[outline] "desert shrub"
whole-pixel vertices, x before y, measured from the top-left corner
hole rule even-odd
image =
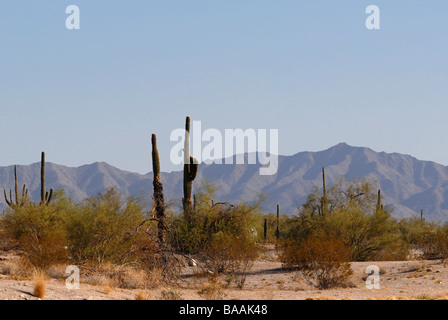
[[[440,226],[434,228],[431,230],[426,230],[422,235],[421,239],[418,244],[418,248],[422,250],[424,259],[446,259],[448,256],[448,234],[445,228]]]
[[[259,250],[253,230],[259,216],[262,198],[256,199],[253,204],[241,203],[237,205],[232,205],[228,203],[217,203],[211,204],[216,188],[210,183],[204,182],[196,195],[195,205],[190,215],[186,216],[182,214],[174,217],[171,224],[170,241],[171,245],[183,254],[195,255],[205,272],[211,272],[216,275],[221,273],[234,274],[237,285],[243,287],[246,276],[258,254]]]
[[[66,248],[65,230],[64,226],[65,204],[61,192],[55,196],[55,203],[48,206],[30,204],[13,210],[9,209],[4,213],[3,220],[4,226],[10,237],[16,240],[18,247],[27,261],[31,266],[44,269],[52,265],[66,262],[68,258],[68,252]]]
[[[273,213],[266,214],[261,214],[257,216],[256,223],[254,227],[257,231],[257,241],[264,241],[264,221],[267,220],[267,235],[266,239],[268,243],[276,243],[277,237],[277,215]],[[285,235],[289,232],[291,217],[286,215],[281,214],[279,218],[279,235],[280,239],[285,239]]]
[[[322,238],[316,235],[311,235],[299,242],[288,241],[284,245],[280,255],[280,259],[284,267],[289,268],[294,268],[298,269],[312,282],[320,289],[326,289],[341,286],[347,286],[349,278],[353,273],[349,262],[351,257],[351,251],[340,240],[333,238]]]
[[[421,258],[426,259],[444,259],[448,257],[448,225],[442,225],[437,222],[432,222],[421,220],[418,216],[406,219],[402,219],[399,224],[403,240],[410,244],[412,248],[421,253]]]
[[[247,273],[252,267],[254,262],[259,255],[259,250],[258,246],[253,239],[246,239],[223,233],[217,233],[212,242],[200,253],[201,261],[203,261],[203,267],[207,272],[211,272],[215,275],[222,274],[228,274],[232,275],[237,287],[242,288],[244,285]]]
[[[184,300],[183,295],[180,291],[173,289],[166,289],[161,291],[161,300]]]
[[[350,248],[352,256],[352,261],[372,261],[385,259],[390,260],[403,260],[408,256],[409,250],[409,246],[402,240],[400,231],[397,223],[386,210],[380,210],[369,213],[363,212],[359,206],[342,211],[337,211],[330,214],[325,217],[325,226],[327,233],[341,240],[346,246]]]
[[[96,285],[112,288],[133,289],[142,289],[150,287],[155,287],[159,284],[154,282],[154,280],[151,275],[137,265],[119,265],[108,263],[104,263],[101,265],[85,265],[82,269],[82,277],[84,282]],[[158,278],[157,281],[161,281]]]
[[[322,202],[323,196],[317,188],[308,196],[308,200],[300,209],[298,215],[290,220],[288,228],[284,234],[286,239],[300,241],[312,234],[318,234],[335,238],[343,242],[351,251],[351,261],[369,261],[386,258],[393,260],[400,260],[408,256],[409,248],[404,240],[403,241],[399,226],[396,220],[392,218],[389,207],[377,208],[377,194],[372,182],[365,180],[355,180],[348,183],[341,180],[328,188],[325,210],[322,210]]]
[[[399,226],[402,237],[403,240],[410,244],[414,246],[418,245],[422,240],[422,235],[436,226],[432,223],[424,221],[419,218],[415,217],[400,219]]]
[[[197,291],[199,295],[206,300],[223,300],[227,295],[224,290],[222,286],[217,283],[213,281],[210,282],[210,283],[202,287],[200,291]]]
[[[188,217],[183,214],[174,217],[172,222],[170,240],[171,245],[183,253],[192,255],[197,254],[207,248],[214,241],[216,242],[217,237],[231,235],[236,238],[252,239],[256,240],[253,236],[253,228],[257,223],[257,219],[260,209],[262,198],[256,199],[253,204],[245,203],[241,203],[237,205],[232,205],[228,203],[215,203],[212,207],[211,200],[214,196],[215,187],[211,183],[204,182],[196,196],[196,202],[195,207]]]
[[[12,235],[8,233],[6,229],[5,223],[3,219],[0,219],[0,251],[8,251],[14,247],[14,241],[11,236]]]
[[[97,197],[91,198],[77,205],[75,210],[66,219],[67,239],[72,258],[75,262],[80,263],[88,261],[100,264],[107,262],[122,264],[131,260],[135,259],[136,250],[139,237],[143,237],[143,233],[136,234],[135,231],[141,222],[145,220],[144,207],[137,199],[131,197],[123,201],[121,194],[111,188],[105,194],[101,194]]]

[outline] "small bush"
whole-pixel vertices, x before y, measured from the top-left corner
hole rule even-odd
[[[36,205],[29,205],[14,210],[10,209],[4,214],[4,222],[5,228],[11,237],[17,241],[18,247],[27,261],[31,266],[43,269],[47,268],[52,265],[67,262],[68,256],[68,252],[66,249],[66,243],[63,224],[63,218],[57,205],[44,206]]]
[[[423,252],[423,259],[446,259],[448,256],[448,235],[443,228],[439,227],[434,230],[428,230],[424,232],[418,245],[418,246]]]
[[[213,240],[204,250],[201,255],[203,261],[204,259],[206,268],[216,274],[226,273],[227,274],[234,274],[251,266],[253,262],[258,256],[258,248],[255,242],[248,240],[221,233],[215,235]]]
[[[340,286],[344,287],[348,285],[348,279],[353,273],[350,264],[351,251],[339,240],[332,238],[321,238],[313,235],[300,242],[291,242],[284,245],[280,258],[285,268],[298,268],[308,278],[313,281],[318,288],[322,289],[326,289]]]
[[[212,281],[211,283],[206,286],[203,287],[198,293],[200,296],[206,300],[223,300],[227,295],[224,291],[221,285],[217,284],[216,282]]]
[[[17,261],[8,260],[8,261],[3,262],[0,266],[0,274],[7,276],[14,276],[19,274],[20,272],[20,267]]]
[[[83,269],[84,270],[83,278],[85,282],[95,285],[112,288],[133,289],[142,289],[155,286],[155,284],[150,276],[146,271],[134,266],[120,266],[109,263],[106,263],[100,266],[94,265],[90,267],[86,265]],[[160,279],[155,280],[160,282]]]
[[[442,225],[438,223],[421,220],[419,217],[410,218],[401,220],[399,224],[403,239],[408,243],[416,250],[421,253],[421,259],[446,259],[448,256],[448,225]]]
[[[183,299],[183,295],[180,291],[173,289],[166,289],[161,292],[161,300],[185,300]]]
[[[145,219],[144,213],[144,208],[137,199],[129,198],[124,204],[120,194],[111,188],[110,190],[96,198],[91,198],[77,206],[76,210],[66,219],[67,227],[67,237],[72,255],[72,259],[77,263],[81,263],[87,261],[94,261],[99,264],[106,262],[110,262],[118,264],[123,264],[134,258],[131,254],[137,239],[132,235],[139,224]]]

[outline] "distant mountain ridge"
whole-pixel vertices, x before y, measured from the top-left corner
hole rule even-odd
[[[394,207],[394,217],[405,217],[417,214],[423,209],[426,219],[448,221],[448,167],[429,161],[421,161],[411,156],[395,153],[376,152],[368,148],[351,146],[342,143],[323,151],[317,152],[301,152],[291,156],[279,156],[278,173],[272,176],[259,176],[260,165],[209,165],[201,164],[195,186],[203,179],[214,181],[218,189],[215,200],[235,202],[241,200],[252,201],[260,192],[269,196],[263,206],[266,212],[274,211],[276,204],[280,204],[282,213],[293,214],[297,212],[297,207],[302,204],[313,187],[321,185],[321,167],[326,167],[327,185],[331,184],[342,175],[348,180],[365,177],[378,182],[378,187],[382,189],[385,203]],[[116,187],[125,195],[152,195],[152,173],[144,175],[120,170],[103,162],[73,168],[47,162],[46,177],[47,188],[63,189],[77,201],[96,194],[112,187]],[[18,167],[20,185],[26,184],[34,200],[39,199],[40,185],[40,163]],[[179,205],[182,194],[182,172],[162,173],[162,179],[166,198]],[[8,191],[13,187],[14,179],[13,166],[0,167],[0,188]],[[1,196],[0,205],[5,206],[3,196]]]

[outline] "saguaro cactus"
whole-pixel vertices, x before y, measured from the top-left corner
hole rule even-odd
[[[157,138],[154,133],[152,136],[152,151],[153,173],[153,191],[154,189],[153,197],[155,206],[156,216],[158,223],[158,239],[161,244],[165,244],[165,219],[166,217],[165,212],[165,208],[163,190],[163,185],[161,181],[160,167],[160,163],[158,150],[157,145]]]
[[[197,160],[190,156],[190,117],[187,117],[186,120],[185,132],[184,151],[184,167],[183,190],[184,191],[183,204],[184,214],[190,214],[192,206],[192,198],[193,182],[197,175],[198,169],[198,165]]]
[[[41,200],[40,204],[45,206],[49,205],[52,199],[53,193],[53,189],[50,189],[50,192],[46,191],[45,186],[45,152],[42,152],[41,157]]]
[[[279,226],[280,222],[280,206],[281,205],[277,204],[277,219],[276,223],[277,221],[276,230],[276,239],[279,240],[280,236]]]
[[[28,196],[28,189],[26,189],[26,185],[24,183],[23,187],[22,194],[20,197],[19,192],[18,183],[17,166],[14,166],[15,189],[15,204],[12,194],[12,190],[10,190],[10,197],[8,201],[6,190],[4,190],[4,197],[7,204],[10,208],[15,209],[24,206],[27,200]]]
[[[321,201],[321,210],[323,215],[326,213],[327,209],[327,197],[326,182],[325,169],[326,168],[322,167],[322,171],[323,187],[323,195]]]
[[[377,213],[381,211],[383,208],[381,200],[381,191],[379,188],[378,192],[377,203],[376,209]]]

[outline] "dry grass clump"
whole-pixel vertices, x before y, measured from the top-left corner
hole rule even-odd
[[[9,279],[14,280],[20,280],[29,279],[33,277],[35,269],[31,266],[26,258],[22,257],[16,259],[11,259],[4,261],[0,264],[0,274],[5,275],[3,276],[8,276]]]
[[[150,300],[152,296],[150,293],[142,291],[140,291],[136,294],[135,299],[136,300],[144,301],[146,300]]]
[[[89,270],[84,272],[83,278],[85,282],[94,285],[113,288],[132,289],[144,289],[157,287],[160,283],[161,279],[156,277],[158,276],[152,273],[148,273],[135,267],[125,266],[119,266],[111,264],[105,264],[101,266],[89,267],[82,268],[81,270],[85,269]]]
[[[0,266],[0,274],[7,276],[14,276],[19,274],[20,272],[20,266],[19,266],[17,261],[10,260],[3,262]]]
[[[223,300],[227,295],[224,290],[222,286],[217,283],[213,281],[212,281],[207,285],[202,287],[200,291],[198,291],[198,293],[203,299],[208,300]]]
[[[53,265],[51,266],[45,270],[47,275],[48,276],[53,279],[59,280],[61,281],[66,279],[68,275],[68,274],[65,273],[67,266],[65,265]]]
[[[160,300],[184,300],[183,295],[181,292],[175,289],[167,288],[169,289],[166,289],[162,290]]]
[[[112,291],[113,290],[110,286],[106,285],[105,287],[104,285],[103,292],[105,295],[109,295]]]
[[[44,273],[40,271],[36,271],[33,276],[33,281],[34,285],[33,294],[36,297],[40,299],[44,299],[46,291],[46,281]]]

